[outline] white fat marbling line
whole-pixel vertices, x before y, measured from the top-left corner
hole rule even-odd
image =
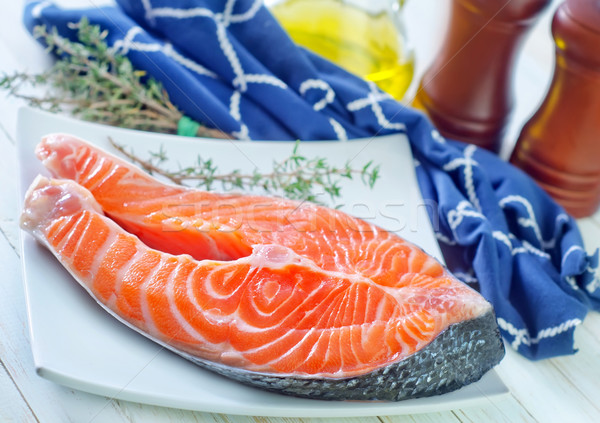
[[[157,328],[150,311],[147,295],[149,286],[153,281],[160,270],[165,263],[165,256],[161,254],[160,260],[143,282],[140,288],[140,305],[144,322],[146,325],[146,331],[148,331],[150,335],[156,336],[160,338],[164,338],[165,334]],[[145,251],[140,251],[142,257],[145,253]]]
[[[207,343],[206,339],[186,320],[179,310],[175,302],[175,281],[179,275],[183,267],[184,261],[182,260],[178,260],[175,269],[173,269],[168,277],[167,284],[165,289],[170,311],[173,316],[184,332],[191,337],[202,343]],[[188,279],[189,281],[189,274]]]
[[[89,283],[92,287],[94,280],[105,257],[110,248],[114,243],[117,239],[117,232],[109,229],[107,237],[103,243],[97,249],[90,270],[91,278],[90,276]]]
[[[61,251],[65,246],[73,240],[79,244],[80,238],[76,240],[77,234],[75,230],[78,226],[82,225],[82,223],[87,217],[89,220],[89,215],[82,213],[77,219],[71,230],[69,232],[60,242],[57,246],[57,251]],[[73,250],[76,251],[77,247]],[[72,260],[72,257],[69,258]]]

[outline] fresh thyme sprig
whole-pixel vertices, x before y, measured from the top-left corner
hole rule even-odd
[[[218,184],[227,191],[233,188],[246,189],[260,188],[270,194],[281,194],[288,198],[320,203],[317,191],[319,187],[333,200],[341,196],[341,180],[346,179],[351,179],[355,176],[359,176],[364,184],[372,188],[380,176],[380,168],[370,161],[358,169],[353,169],[348,161],[341,167],[331,166],[325,158],[309,158],[298,153],[298,149],[300,142],[296,142],[290,156],[281,161],[273,161],[273,171],[265,173],[255,170],[251,173],[247,173],[237,170],[227,173],[219,173],[217,166],[212,159],[205,159],[198,155],[193,165],[179,168],[175,171],[167,170],[162,167],[169,159],[162,145],[159,151],[149,152],[150,158],[146,160],[142,159],[122,146],[109,139],[114,148],[133,162],[139,165],[148,172],[152,174],[160,175],[179,185],[189,185],[195,182],[195,186],[210,190]]]
[[[0,89],[6,89],[10,95],[26,100],[31,106],[55,112],[68,112],[82,119],[115,126],[156,132],[175,133],[183,114],[170,101],[167,93],[159,82],[142,71],[135,69],[129,59],[106,43],[107,32],[83,19],[78,23],[69,26],[77,32],[77,41],[72,41],[59,35],[55,27],[49,31],[43,25],[34,28],[34,36],[41,39],[58,58],[53,67],[44,73],[36,74],[18,72],[12,75],[0,75]],[[373,187],[379,176],[379,167],[370,162],[359,169],[353,169],[348,162],[342,167],[331,166],[325,158],[308,158],[298,153],[298,142],[289,157],[280,162],[274,162],[272,172],[262,174],[257,170],[251,173],[244,173],[239,170],[221,174],[212,159],[205,159],[199,156],[193,165],[173,171],[163,168],[167,161],[166,151],[162,148],[157,152],[150,152],[150,159],[144,160],[111,141],[116,149],[149,172],[163,176],[177,184],[185,185],[194,184],[209,190],[220,183],[223,190],[260,188],[268,193],[280,194],[288,198],[318,202],[316,190],[320,188],[333,199],[340,197],[341,181],[359,175],[366,185]],[[196,135],[217,138],[231,138],[227,133],[201,126]],[[47,88],[45,94],[30,93],[32,88],[42,87]]]
[[[107,31],[102,31],[99,26],[90,24],[84,17],[79,23],[70,25],[71,29],[77,29],[77,41],[72,41],[59,35],[55,27],[50,31],[44,26],[37,26],[34,30],[34,36],[41,39],[59,58],[51,69],[39,74],[31,74],[20,72],[9,75],[0,75],[0,88],[7,90],[10,95],[26,100],[30,106],[54,112],[69,112],[73,115],[86,120],[116,126],[156,132],[176,133],[179,121],[184,115],[170,101],[167,93],[158,81],[146,75],[145,71],[136,70],[128,58],[106,44]],[[227,133],[201,126],[196,135],[220,138],[231,138]],[[26,89],[45,86],[48,90],[42,95],[28,94]]]

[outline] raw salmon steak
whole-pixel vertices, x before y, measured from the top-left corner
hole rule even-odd
[[[250,385],[291,395],[323,399],[397,400],[445,393],[475,381],[502,359],[504,351],[491,305],[479,294],[452,276],[441,264],[414,245],[389,232],[336,210],[273,197],[219,194],[163,184],[134,166],[68,134],[45,137],[36,153],[56,179],[37,177],[26,196],[20,225],[50,249],[65,268],[113,316],[144,335],[203,367]]]

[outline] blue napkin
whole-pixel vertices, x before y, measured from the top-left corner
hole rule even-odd
[[[31,32],[36,24],[56,27],[63,36],[74,38],[75,34],[67,23],[77,22],[84,16],[108,31],[108,44],[129,57],[135,67],[145,70],[163,84],[171,99],[186,115],[208,126],[220,129],[242,139],[281,140],[347,139],[403,132],[408,136],[412,147],[419,182],[424,198],[438,207],[429,211],[448,266],[459,278],[478,289],[494,306],[502,333],[508,343],[527,358],[538,359],[573,353],[573,332],[589,310],[600,308],[600,291],[598,287],[598,254],[587,256],[575,222],[527,176],[489,152],[441,137],[424,115],[400,104],[368,82],[351,75],[333,64],[294,44],[259,0],[118,0],[120,8],[108,7],[64,11],[46,0],[27,3],[24,14],[25,25]]]

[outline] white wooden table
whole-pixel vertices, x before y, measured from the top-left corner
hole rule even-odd
[[[330,419],[291,419],[209,414],[157,407],[109,399],[66,388],[47,381],[36,375],[32,360],[20,264],[15,152],[16,112],[21,103],[1,96],[0,101],[0,261],[0,416],[0,422],[215,422],[316,422]],[[600,314],[591,312],[576,332],[576,346],[580,349],[576,355],[532,363],[509,349],[506,357],[497,368],[497,372],[511,391],[510,395],[499,401],[490,401],[479,407],[429,414],[330,420],[342,422],[518,422],[600,422]],[[551,72],[553,55],[548,22],[556,3],[545,15],[529,38],[517,70],[519,77],[517,88],[523,95],[519,97],[513,124],[509,132],[511,139],[542,97]],[[0,72],[19,70],[38,71],[49,65],[50,61],[42,49],[30,38],[21,25],[22,1],[6,0],[0,4]],[[433,55],[445,22],[448,0],[410,0],[406,11],[409,33],[415,44],[418,60],[417,75],[421,74]],[[588,251],[600,247],[600,214],[579,221]],[[512,147],[509,142],[505,154]]]

